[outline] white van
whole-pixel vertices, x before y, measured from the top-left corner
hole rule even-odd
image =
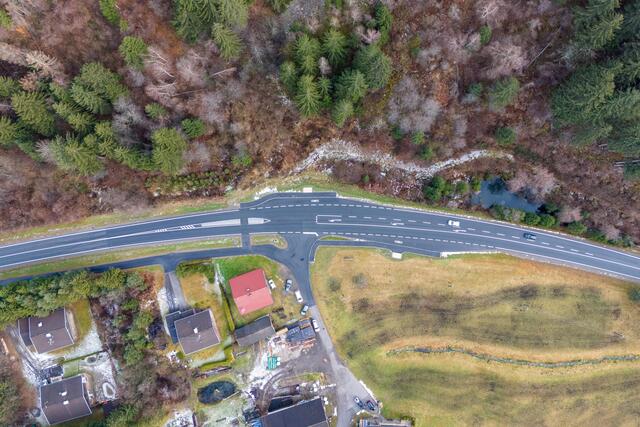
[[[298,303],[303,303],[303,299],[301,294],[299,290],[296,290],[294,294],[295,294],[296,299]]]

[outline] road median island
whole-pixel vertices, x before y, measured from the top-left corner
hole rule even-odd
[[[640,305],[630,297],[634,284],[577,270],[501,255],[465,255],[444,259],[408,256],[401,261],[391,259],[387,251],[373,249],[320,247],[311,271],[314,294],[325,323],[338,352],[355,375],[366,383],[384,404],[384,414],[390,418],[411,417],[419,425],[462,423],[572,424],[578,418],[590,424],[604,417],[617,425],[632,421],[633,416],[623,408],[636,404],[629,394],[629,388],[636,390],[640,380],[640,334],[635,326],[640,319]]]

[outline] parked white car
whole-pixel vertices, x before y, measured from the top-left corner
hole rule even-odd
[[[455,227],[460,227],[460,221],[454,220],[448,220],[447,224],[450,226]]]
[[[268,279],[268,283],[271,289],[275,289],[276,287],[275,283],[273,279]]]
[[[318,332],[320,331],[320,328],[318,323],[316,319],[312,319],[312,324],[315,331]]]
[[[294,294],[295,294],[296,299],[298,303],[303,303],[304,300],[303,299],[301,294],[299,290],[296,290]]]

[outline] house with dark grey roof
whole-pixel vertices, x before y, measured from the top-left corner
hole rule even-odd
[[[272,323],[270,316],[266,315],[242,327],[235,330],[234,335],[240,347],[248,347],[275,334],[275,330]]]
[[[287,326],[286,338],[286,342],[291,346],[295,346],[308,344],[314,342],[316,337],[316,334],[311,323],[310,319],[303,319],[291,325]]]
[[[270,413],[261,418],[262,426],[265,427],[328,427],[329,425],[326,416],[323,403],[321,398],[315,398],[315,399],[299,403]]]
[[[19,319],[18,324],[19,332],[26,346],[32,345],[38,353],[44,353],[66,347],[74,343],[66,311],[63,307],[54,311],[49,315],[45,317],[31,317],[24,319]]]
[[[220,342],[219,336],[211,310],[204,310],[183,318],[179,319],[174,322],[177,337],[185,354],[189,354],[214,346]]]
[[[81,374],[73,377],[41,386],[39,390],[40,406],[48,423],[52,425],[91,415],[91,410],[85,386],[85,379]]]

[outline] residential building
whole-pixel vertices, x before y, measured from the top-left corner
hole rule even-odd
[[[242,327],[235,330],[234,334],[239,346],[244,347],[250,346],[260,341],[268,338],[275,334],[275,330],[272,323],[270,316],[266,315]]]
[[[63,380],[40,386],[39,391],[40,406],[48,423],[52,425],[69,421],[74,419],[91,415],[91,410],[85,386],[85,380],[82,374]]]
[[[74,343],[66,311],[63,307],[44,317],[32,317],[20,319],[18,323],[19,332],[26,346],[33,346],[38,353],[44,353],[66,347]]]
[[[189,354],[217,345],[220,341],[219,336],[211,310],[204,310],[183,318],[179,319],[174,322],[177,338],[185,354]]]
[[[235,277],[229,280],[232,296],[240,314],[244,316],[248,314],[269,306],[274,303],[263,269],[257,269]]]
[[[322,401],[319,397],[312,400],[302,402],[270,413],[261,418],[262,426],[265,427],[327,427],[329,426]]]

